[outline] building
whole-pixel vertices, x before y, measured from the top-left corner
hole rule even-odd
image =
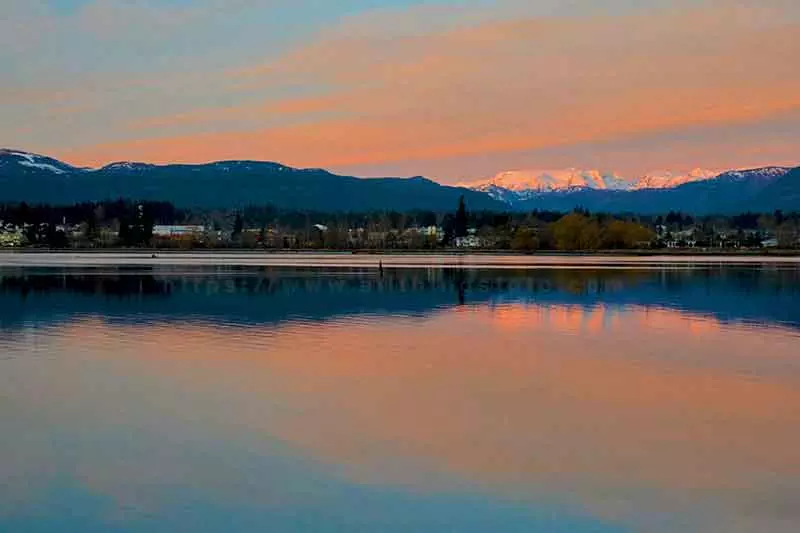
[[[423,235],[429,237],[437,237],[443,235],[444,231],[441,227],[433,226],[423,227],[419,228],[419,232]]]
[[[463,237],[457,237],[454,243],[457,248],[480,248],[485,247],[486,244],[485,240],[473,234]]]
[[[669,240],[665,242],[667,248],[675,249],[684,248],[693,248],[697,246],[697,241],[692,238],[687,239],[689,240]]]
[[[153,228],[153,234],[155,237],[166,238],[176,238],[199,237],[203,236],[207,229],[202,225],[155,225]]]

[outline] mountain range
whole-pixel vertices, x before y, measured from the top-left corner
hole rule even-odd
[[[762,168],[719,172],[697,169],[687,174],[663,173],[648,174],[636,179],[624,179],[616,174],[571,169],[564,171],[519,171],[502,173],[488,180],[463,185],[473,190],[481,191],[517,210],[543,209],[565,211],[580,207],[595,211],[612,212],[661,213],[672,210],[701,214],[744,212],[749,210],[770,211],[775,209],[800,210],[800,168],[779,167]]]
[[[487,180],[460,184],[465,187],[493,194],[502,194],[505,190],[512,193],[510,197],[524,197],[536,194],[574,189],[618,190],[625,191],[659,188],[671,188],[691,182],[710,179],[720,174],[711,170],[695,169],[685,174],[679,174],[667,171],[650,173],[635,179],[627,179],[614,172],[607,172],[596,170],[583,170],[571,168],[560,170],[523,170],[502,172]]]
[[[184,164],[158,165],[128,162],[113,163],[97,169],[76,167],[50,157],[16,150],[0,149],[0,202],[17,202],[61,204],[121,198],[168,201],[182,207],[227,208],[270,204],[280,208],[325,211],[405,210],[418,209],[452,212],[462,194],[471,210],[543,210],[566,211],[581,207],[597,212],[663,213],[672,210],[695,214],[730,213],[747,211],[800,210],[800,168],[776,167],[719,172],[697,169],[685,174],[665,172],[647,174],[635,179],[626,179],[615,173],[592,170],[526,171],[505,172],[484,181],[447,186],[423,177],[401,178],[361,178],[337,175],[322,169],[299,169],[272,162],[248,161],[225,161],[194,165]]]
[[[480,191],[441,185],[424,177],[363,179],[349,176],[340,176],[321,169],[298,169],[271,162],[245,161],[227,161],[193,165],[156,165],[126,162],[113,163],[98,169],[79,168],[45,156],[14,150],[0,150],[0,202],[17,202],[63,204],[121,198],[140,200],[167,201],[182,207],[211,208],[229,208],[270,204],[280,208],[319,211],[410,210],[415,209],[450,211],[455,209],[462,194],[472,210],[502,210],[508,207]]]

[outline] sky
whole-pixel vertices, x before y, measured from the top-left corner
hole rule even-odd
[[[224,159],[272,160],[299,167],[322,167],[341,173],[368,176],[423,175],[449,184],[515,169],[600,168],[632,177],[656,170],[726,169],[800,162],[800,2],[793,0],[0,0],[0,146],[47,154],[81,166],[98,166],[112,161],[201,162]]]

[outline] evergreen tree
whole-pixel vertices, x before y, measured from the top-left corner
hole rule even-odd
[[[266,235],[267,233],[265,224],[264,226],[263,224],[259,232],[259,236],[258,240],[262,248],[266,248],[267,246],[267,242]]]
[[[38,232],[36,224],[30,224],[25,230],[25,236],[27,243],[33,245],[38,243]]]
[[[459,200],[458,208],[456,212],[454,226],[454,236],[458,238],[459,237],[465,237],[467,234],[467,214],[465,205],[464,196],[462,195]]]
[[[133,237],[133,233],[129,221],[125,219],[120,220],[118,238],[120,245],[124,247],[128,247],[132,245]]]
[[[145,215],[142,221],[141,228],[141,244],[144,246],[149,246],[153,238],[154,233],[154,222],[151,216]]]
[[[232,235],[235,238],[241,235],[243,228],[243,220],[240,213],[237,213],[235,218]]]
[[[97,218],[96,214],[93,210],[88,217],[86,223],[85,236],[87,241],[93,246],[97,239],[98,233],[97,222]]]

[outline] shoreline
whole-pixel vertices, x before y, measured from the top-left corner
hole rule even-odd
[[[615,249],[563,251],[555,250],[540,250],[529,252],[504,249],[460,249],[456,248],[432,249],[309,249],[209,248],[181,249],[177,248],[69,248],[61,249],[38,247],[22,247],[20,248],[0,248],[0,257],[6,254],[48,254],[52,255],[71,254],[107,254],[212,255],[293,255],[322,255],[389,256],[405,255],[412,256],[463,256],[468,255],[481,256],[548,257],[552,256],[565,257],[595,256],[600,257],[633,256],[637,257],[686,256],[763,257],[800,257],[800,249],[775,248],[761,249],[711,249],[707,248],[687,249],[683,248],[677,249]]]
[[[543,253],[529,255],[497,252],[471,253],[394,252],[390,253],[315,252],[303,251],[294,252],[234,251],[162,251],[146,250],[86,251],[18,251],[0,252],[0,268],[19,267],[191,267],[266,267],[349,268],[497,268],[520,269],[551,268],[678,268],[735,265],[751,266],[764,265],[795,267],[800,268],[800,254],[786,255],[697,253],[693,254],[663,253],[643,254],[631,253],[577,253],[573,254]]]

